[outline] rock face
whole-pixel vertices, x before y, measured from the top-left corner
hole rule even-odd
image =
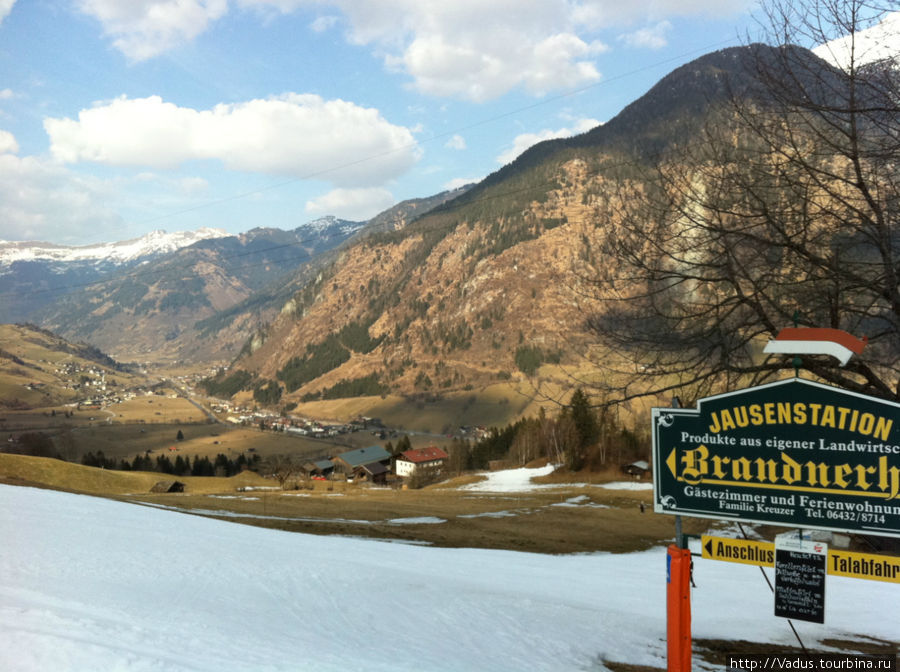
[[[240,355],[232,367],[250,373],[257,387],[278,381],[290,401],[346,394],[433,394],[470,389],[521,376],[539,376],[541,364],[554,362],[574,369],[592,343],[584,327],[592,279],[581,272],[587,260],[594,268],[617,264],[597,241],[617,231],[616,211],[625,192],[642,189],[641,172],[666,151],[694,141],[717,106],[731,94],[760,95],[745,84],[753,64],[766,57],[766,47],[754,45],[715,52],[675,70],[609,122],[579,136],[539,143],[477,185],[398,205],[363,225],[326,218],[291,232],[266,229],[201,241],[159,258],[150,264],[50,303],[39,312],[40,323],[66,336],[95,343],[121,360],[173,359],[203,361]]]
[[[719,101],[745,81],[748,68],[763,47],[753,46],[715,52],[675,71],[610,122],[578,137],[541,143],[471,189],[400,228],[386,227],[348,247],[291,299],[237,366],[267,380],[282,380],[289,395],[310,399],[363,379],[379,381],[367,389],[410,394],[456,391],[536,372],[543,362],[560,362],[574,366],[591,341],[583,328],[590,279],[578,274],[584,254],[597,254],[596,235],[616,229],[615,209],[625,165],[638,168],[675,144],[689,142]]]

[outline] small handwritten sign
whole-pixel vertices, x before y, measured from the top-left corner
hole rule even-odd
[[[825,582],[827,563],[827,544],[800,539],[794,536],[777,535],[775,545],[775,616],[824,624]]]

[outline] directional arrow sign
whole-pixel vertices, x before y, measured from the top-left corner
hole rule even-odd
[[[701,539],[702,549],[702,557],[708,559],[721,560],[745,564],[767,566],[774,567],[775,557],[775,545],[771,542],[718,537],[703,535]]]
[[[900,557],[896,557],[834,550],[829,548],[828,555],[827,574],[834,575],[900,583]]]
[[[900,557],[846,551],[829,548],[827,552],[828,557],[826,570],[829,575],[896,583],[900,583]],[[771,542],[702,535],[701,540],[703,558],[770,567],[775,566],[775,544]]]

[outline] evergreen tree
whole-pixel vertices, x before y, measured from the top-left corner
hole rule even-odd
[[[448,470],[458,475],[464,471],[471,469],[471,455],[469,443],[462,439],[454,438],[449,447],[448,452],[449,457],[448,464]]]
[[[189,461],[184,459],[181,455],[177,455],[174,464],[174,474],[180,476],[186,475],[184,474],[190,471]]]
[[[212,466],[207,457],[200,458],[195,455],[191,470],[191,476],[203,476],[212,475]]]
[[[170,474],[174,474],[174,467],[170,459],[165,455],[161,455],[157,457],[156,464],[156,470],[163,473]]]
[[[213,466],[213,471],[216,476],[225,476],[227,477],[233,475],[234,471],[234,465],[228,458],[226,455],[219,453],[216,457]]]
[[[571,420],[574,429],[576,441],[574,445],[570,446],[566,452],[566,465],[570,470],[577,471],[584,467],[588,449],[596,443],[599,437],[600,431],[596,416],[590,405],[589,399],[582,389],[578,388],[573,393],[568,407],[563,411],[562,418]]]
[[[395,456],[412,449],[411,443],[408,435],[403,435],[398,441],[393,453]]]

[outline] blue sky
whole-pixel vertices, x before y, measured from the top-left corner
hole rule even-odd
[[[750,0],[165,0],[0,0],[0,239],[80,244],[137,237],[155,229],[178,231],[210,226],[236,233],[264,225],[288,229],[325,214],[361,221],[404,199],[431,195],[492,173],[538,139],[581,132],[608,120],[677,66],[706,52],[740,43],[755,27]]]

